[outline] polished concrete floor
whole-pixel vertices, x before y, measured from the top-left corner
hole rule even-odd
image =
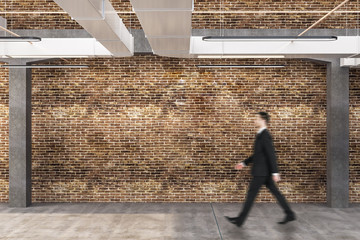
[[[276,222],[283,219],[283,212],[277,204],[269,203],[255,203],[244,226],[239,228],[227,222],[223,216],[236,216],[241,209],[242,204],[232,203],[87,203],[50,203],[34,204],[28,208],[11,208],[4,203],[0,205],[0,239],[44,239],[48,240],[59,239],[88,239],[129,239],[136,240],[147,239],[151,240],[162,239],[196,240],[209,239],[252,239],[256,240],[265,239],[288,240],[297,239],[312,240],[319,240],[360,239],[360,204],[351,204],[351,208],[339,209],[328,208],[325,204],[291,204],[292,209],[297,213],[297,221],[291,222],[286,225],[280,225]]]

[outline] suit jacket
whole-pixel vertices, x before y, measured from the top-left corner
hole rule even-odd
[[[254,143],[253,150],[253,154],[243,162],[246,165],[253,162],[251,173],[254,176],[268,176],[273,174],[271,173],[278,173],[277,160],[273,144],[272,137],[268,130],[265,129],[257,135]]]

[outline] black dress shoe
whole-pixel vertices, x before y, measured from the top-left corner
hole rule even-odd
[[[240,220],[239,217],[235,217],[233,218],[225,216],[225,217],[230,223],[234,224],[238,227],[241,227],[243,223],[244,222]]]
[[[280,224],[286,224],[287,222],[294,221],[296,218],[294,214],[292,215],[287,215],[284,219],[283,221],[277,223]]]
[[[229,222],[234,223],[238,220],[238,217],[231,217],[225,216],[225,217]]]

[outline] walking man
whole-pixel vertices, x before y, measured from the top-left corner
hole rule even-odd
[[[249,187],[245,203],[244,204],[242,212],[236,217],[225,217],[228,221],[240,227],[244,222],[262,185],[264,184],[276,198],[278,202],[283,209],[286,215],[283,221],[277,223],[281,224],[285,224],[296,219],[295,214],[290,208],[285,198],[278,189],[275,183],[276,182],[280,181],[280,175],[278,172],[276,155],[272,140],[272,137],[267,128],[270,117],[267,112],[258,112],[255,121],[255,125],[258,129],[256,136],[253,155],[235,166],[235,169],[240,170],[251,163],[252,163],[251,173],[253,177]]]

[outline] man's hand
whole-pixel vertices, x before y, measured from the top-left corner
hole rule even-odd
[[[274,182],[278,182],[282,179],[280,179],[280,175],[276,174],[278,175],[273,175],[272,178],[273,176],[273,180]]]
[[[243,168],[243,164],[239,163],[235,165],[235,169],[237,170],[241,170]]]

